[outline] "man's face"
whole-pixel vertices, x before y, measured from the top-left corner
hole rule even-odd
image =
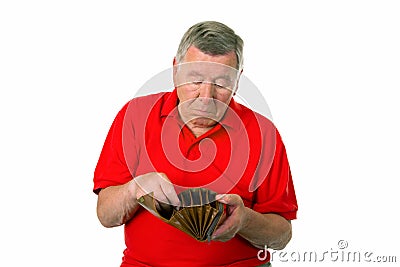
[[[223,117],[235,90],[239,76],[238,70],[236,70],[237,62],[236,55],[233,51],[227,54],[214,56],[206,54],[192,45],[188,50],[182,63],[178,65],[174,64],[174,79],[179,101],[178,109],[181,117],[188,126],[203,128],[209,128],[215,125]]]

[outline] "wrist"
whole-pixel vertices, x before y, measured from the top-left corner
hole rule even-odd
[[[239,232],[246,232],[246,231],[250,226],[250,224],[252,220],[252,214],[254,211],[247,207],[244,207],[244,211],[242,219],[242,226]]]
[[[132,201],[137,202],[137,200],[140,196],[138,197],[139,186],[138,185],[134,179],[132,179],[127,185],[127,191],[129,199],[134,200]]]

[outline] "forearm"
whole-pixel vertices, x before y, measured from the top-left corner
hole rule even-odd
[[[264,248],[265,244],[269,248],[277,250],[283,249],[291,239],[292,231],[291,223],[281,216],[276,214],[268,213],[270,214],[262,214],[248,208],[245,208],[247,213],[246,220],[244,227],[237,233],[241,236],[247,240],[253,245],[259,248]]]
[[[125,223],[133,217],[139,206],[136,197],[136,184],[132,179],[132,181],[120,186],[111,186],[101,190],[98,196],[97,211],[97,215],[102,225],[106,227],[113,227],[121,225]]]

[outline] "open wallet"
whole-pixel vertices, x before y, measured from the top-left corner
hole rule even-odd
[[[163,221],[183,231],[199,241],[210,241],[211,237],[220,221],[225,213],[225,204],[216,201],[216,193],[210,190],[203,188],[190,188],[177,195],[181,203],[181,206],[164,205],[157,208],[156,205],[157,200],[154,198],[153,193],[146,194],[138,199],[138,203],[154,215]]]

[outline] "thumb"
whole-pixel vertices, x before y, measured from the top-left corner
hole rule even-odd
[[[227,204],[228,204],[229,200],[229,196],[226,194],[217,194],[216,196],[216,200],[222,203]]]

